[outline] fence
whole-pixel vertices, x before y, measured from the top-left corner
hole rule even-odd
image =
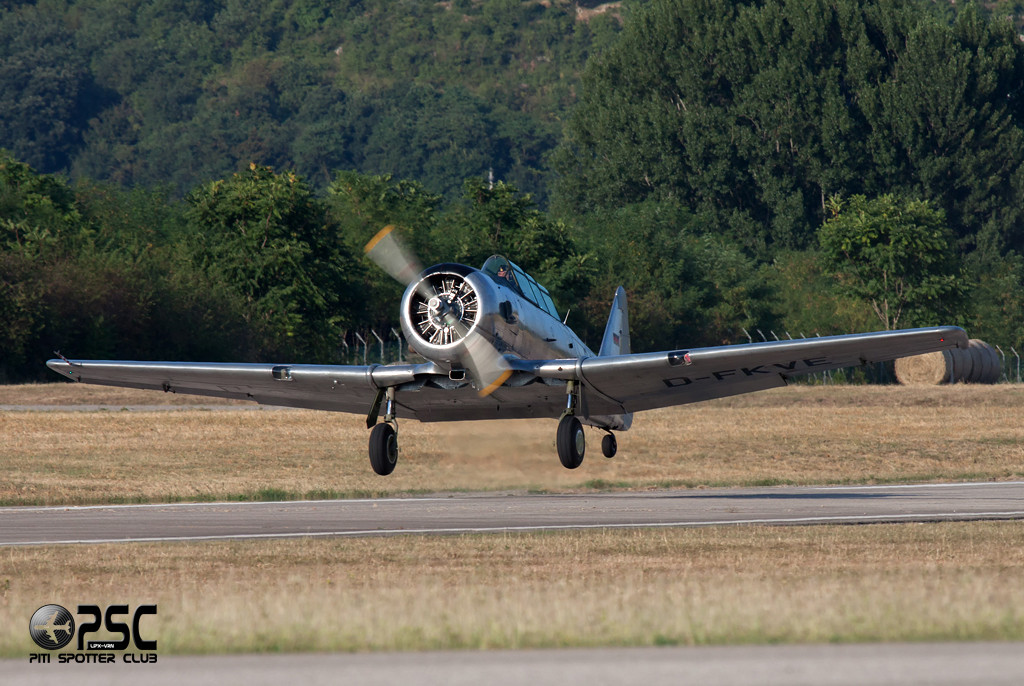
[[[391,326],[387,331],[379,332],[374,329],[346,332],[340,340],[340,355],[342,364],[360,365],[401,363],[409,361],[410,355],[403,336],[397,328]],[[416,361],[420,360],[419,356],[412,354]]]

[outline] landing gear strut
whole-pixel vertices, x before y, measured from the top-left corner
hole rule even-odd
[[[397,463],[398,455],[397,421],[394,412],[394,400],[395,392],[393,386],[386,389],[385,415],[383,423],[374,425],[381,400],[385,399],[380,392],[369,415],[367,422],[372,428],[369,441],[369,456],[371,465],[375,473],[382,476],[390,475],[394,470]]]

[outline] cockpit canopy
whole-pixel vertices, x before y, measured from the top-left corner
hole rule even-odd
[[[489,275],[503,285],[511,286],[528,300],[557,319],[559,318],[557,311],[547,289],[516,265],[500,255],[492,255],[484,264],[481,270]]]

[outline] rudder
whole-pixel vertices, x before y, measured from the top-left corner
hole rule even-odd
[[[630,342],[628,320],[627,300],[624,288],[620,286],[616,291],[598,355],[603,356],[622,355],[630,353]]]

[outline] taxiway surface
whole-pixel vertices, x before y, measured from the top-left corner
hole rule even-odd
[[[250,503],[210,503],[61,507],[0,507],[0,546],[90,543],[416,534],[445,534],[602,528],[706,526],[736,524],[764,525],[1008,519],[1024,519],[1024,482],[975,483],[874,486],[678,490],[556,495],[512,494],[456,494],[425,497]]]

